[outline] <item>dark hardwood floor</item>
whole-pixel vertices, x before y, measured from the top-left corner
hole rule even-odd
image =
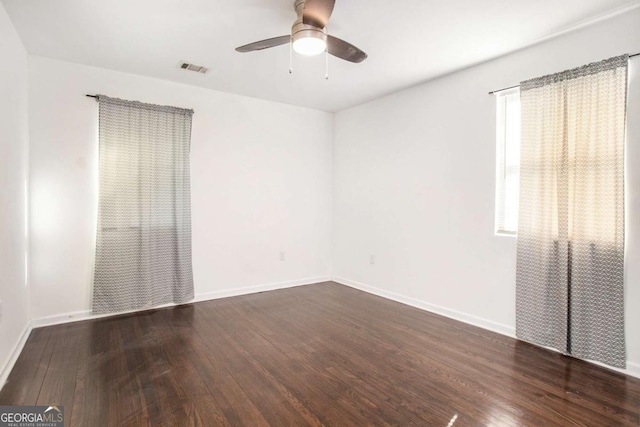
[[[316,425],[356,426],[363,425],[479,426],[532,426],[577,425],[597,426],[640,425],[640,381],[494,333],[332,283],[325,283],[83,322],[34,329],[0,396],[0,404],[59,404],[65,407],[66,425],[81,426],[164,425],[200,425],[293,426]]]

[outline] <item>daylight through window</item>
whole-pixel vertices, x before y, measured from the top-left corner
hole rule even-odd
[[[520,94],[518,89],[500,92],[496,96],[497,101],[496,162],[496,207],[495,230],[496,234],[504,234],[515,235],[517,231],[519,190],[520,156]]]

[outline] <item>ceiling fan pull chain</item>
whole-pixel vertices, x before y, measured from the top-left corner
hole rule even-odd
[[[325,80],[328,80],[329,78],[329,59],[328,48],[328,44],[327,42],[325,49]],[[325,26],[325,30],[326,32],[326,28]]]
[[[292,74],[292,67],[293,49],[293,43],[292,36],[289,45],[290,43],[290,55],[289,60],[290,58],[289,69],[289,73]]]
[[[326,70],[325,75],[325,80],[328,80],[329,78],[329,57],[328,50],[326,50],[325,53],[325,66]]]

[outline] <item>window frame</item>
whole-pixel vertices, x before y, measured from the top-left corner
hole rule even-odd
[[[508,96],[518,95],[518,108],[520,104],[520,99],[519,97],[520,91],[518,87],[495,92],[496,102],[496,166],[494,234],[497,236],[506,236],[517,237],[517,217],[516,222],[515,229],[510,229],[505,227],[506,221],[505,220],[507,200],[508,194],[506,190],[506,178],[508,166],[507,163],[507,155],[509,140],[507,136],[508,116],[507,106],[509,100]],[[517,172],[519,177],[520,169],[520,164],[518,160]],[[518,151],[520,147],[520,135],[518,132]]]

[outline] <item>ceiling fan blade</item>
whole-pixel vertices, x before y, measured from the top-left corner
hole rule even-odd
[[[303,24],[312,25],[316,27],[322,28],[326,27],[335,5],[335,0],[305,0],[303,12]]]
[[[330,54],[339,58],[355,63],[359,63],[363,61],[367,58],[367,54],[355,46],[341,39],[328,35],[327,38],[327,47]]]
[[[291,39],[291,35],[286,35],[284,36],[276,37],[263,40],[252,43],[242,46],[236,48],[235,50],[239,52],[250,52],[269,48],[278,46],[289,43]]]

